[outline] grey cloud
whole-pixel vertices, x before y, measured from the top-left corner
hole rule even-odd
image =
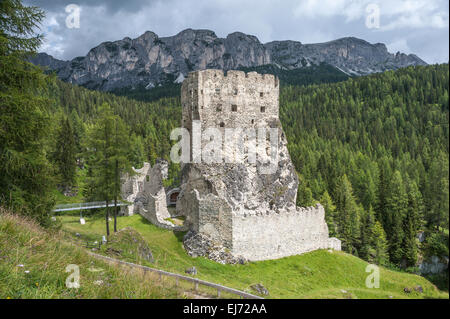
[[[94,7],[98,6],[106,8],[110,12],[124,11],[127,12],[135,12],[148,5],[152,3],[158,2],[162,0],[99,0],[100,1],[92,0],[26,0],[25,3],[36,6],[48,11],[63,11],[66,6],[70,4],[75,4],[80,6],[89,7]]]
[[[394,49],[398,47],[405,48],[406,53],[414,53],[429,63],[448,62],[449,57],[448,48],[448,1],[433,0],[433,7],[429,14],[439,12],[446,20],[447,28],[438,28],[430,26],[401,26],[390,30],[370,29],[365,26],[365,16],[349,19],[347,12],[327,10],[327,14],[298,14],[299,4],[309,4],[300,0],[286,0],[279,2],[264,0],[199,0],[195,1],[179,0],[161,1],[157,0],[145,1],[134,0],[118,1],[101,0],[97,1],[79,0],[58,1],[42,0],[29,0],[26,2],[42,7],[48,13],[43,29],[48,42],[41,50],[62,59],[71,59],[76,56],[84,55],[92,48],[105,41],[112,41],[128,37],[135,38],[148,30],[156,33],[160,36],[171,36],[187,28],[213,30],[218,36],[223,37],[235,30],[254,35],[262,42],[277,40],[295,40],[304,43],[314,43],[328,41],[343,37],[352,36],[364,39],[372,43],[381,42]],[[65,25],[66,14],[63,7],[71,3],[79,4],[82,8],[81,29],[68,29]],[[395,22],[398,17],[395,13],[381,15],[381,27]],[[426,22],[434,17],[425,17],[422,9],[422,21]],[[393,2],[386,2],[390,9]]]

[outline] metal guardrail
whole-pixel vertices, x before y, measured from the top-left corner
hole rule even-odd
[[[100,201],[98,202],[74,203],[68,204],[64,204],[56,205],[54,210],[52,211],[55,212],[69,211],[78,210],[85,210],[99,208],[105,208],[106,206],[106,201]],[[125,202],[119,201],[118,200],[117,205],[118,206],[128,206],[129,204]],[[110,202],[108,206],[112,207],[114,206],[114,202]]]
[[[96,258],[106,260],[104,261],[121,264],[134,268],[142,269],[144,272],[148,271],[157,273],[161,276],[164,275],[169,277],[173,277],[177,279],[177,284],[179,279],[195,283],[195,288],[197,289],[199,284],[217,289],[217,294],[220,298],[220,292],[222,291],[237,295],[242,298],[251,299],[265,299],[259,296],[248,293],[232,288],[213,283],[199,279],[194,278],[169,272],[149,267],[128,262],[116,259],[98,254],[88,251],[88,254]]]
[[[102,244],[101,240],[100,242],[92,242],[86,241],[86,243],[85,247],[88,248],[93,248],[100,249]]]

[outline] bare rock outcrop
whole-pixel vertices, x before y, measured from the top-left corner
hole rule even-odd
[[[331,65],[350,75],[361,75],[395,69],[411,65],[427,65],[424,61],[413,54],[389,53],[385,45],[381,43],[372,44],[366,41],[351,37],[339,39],[324,43],[306,44],[296,41],[275,41],[264,44],[259,41],[257,37],[239,32],[230,33],[226,38],[219,38],[212,30],[199,30],[187,29],[173,36],[160,37],[153,32],[149,31],[134,39],[127,37],[121,40],[110,42],[104,42],[91,49],[86,56],[77,57],[69,61],[61,61],[43,53],[30,58],[32,63],[48,67],[58,75],[62,80],[89,88],[107,91],[128,87],[140,87],[152,88],[165,83],[181,83],[189,72],[211,68],[230,70],[246,67],[254,67],[271,64],[282,69],[296,69],[319,64],[323,62]]]

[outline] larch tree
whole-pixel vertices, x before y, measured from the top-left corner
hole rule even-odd
[[[77,165],[76,158],[76,144],[75,140],[74,133],[72,126],[68,118],[62,117],[58,133],[57,134],[55,149],[52,155],[53,159],[56,164],[58,168],[58,172],[60,177],[60,184],[66,187],[74,186],[75,182],[76,169]]]
[[[104,103],[100,107],[98,112],[99,116],[93,126],[89,129],[86,144],[86,153],[87,163],[89,171],[86,185],[86,189],[94,193],[84,195],[91,199],[103,199],[106,204],[105,212],[106,232],[108,237],[110,233],[109,225],[110,209],[110,204],[113,197],[114,199],[115,184],[114,169],[115,171],[114,151],[115,116],[108,104]]]
[[[54,183],[50,166],[48,162],[44,145],[46,136],[49,130],[50,120],[48,107],[49,101],[37,93],[45,92],[47,87],[46,78],[41,69],[25,61],[28,57],[35,53],[42,41],[42,36],[35,33],[44,17],[44,12],[37,7],[25,6],[18,0],[2,0],[0,4],[0,202],[18,212],[36,219],[42,224],[47,224],[49,220],[49,213],[55,203],[51,193]]]

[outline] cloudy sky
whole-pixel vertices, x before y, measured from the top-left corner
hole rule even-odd
[[[41,31],[46,37],[46,42],[41,49],[57,58],[68,60],[77,56],[86,55],[89,50],[102,42],[118,40],[127,36],[134,38],[149,30],[161,36],[171,36],[187,28],[213,30],[221,38],[235,31],[255,35],[263,43],[275,40],[295,40],[304,43],[314,43],[328,41],[343,37],[352,36],[364,39],[372,43],[382,42],[386,44],[389,51],[394,53],[398,51],[416,54],[428,63],[443,63],[449,61],[449,0],[279,0],[198,0],[194,1],[180,0],[24,0],[26,4],[36,5],[44,9],[47,15]],[[66,21],[71,12],[67,13],[65,8],[71,4],[76,4],[80,9],[79,28],[69,28]],[[68,23],[76,22],[71,16]]]

